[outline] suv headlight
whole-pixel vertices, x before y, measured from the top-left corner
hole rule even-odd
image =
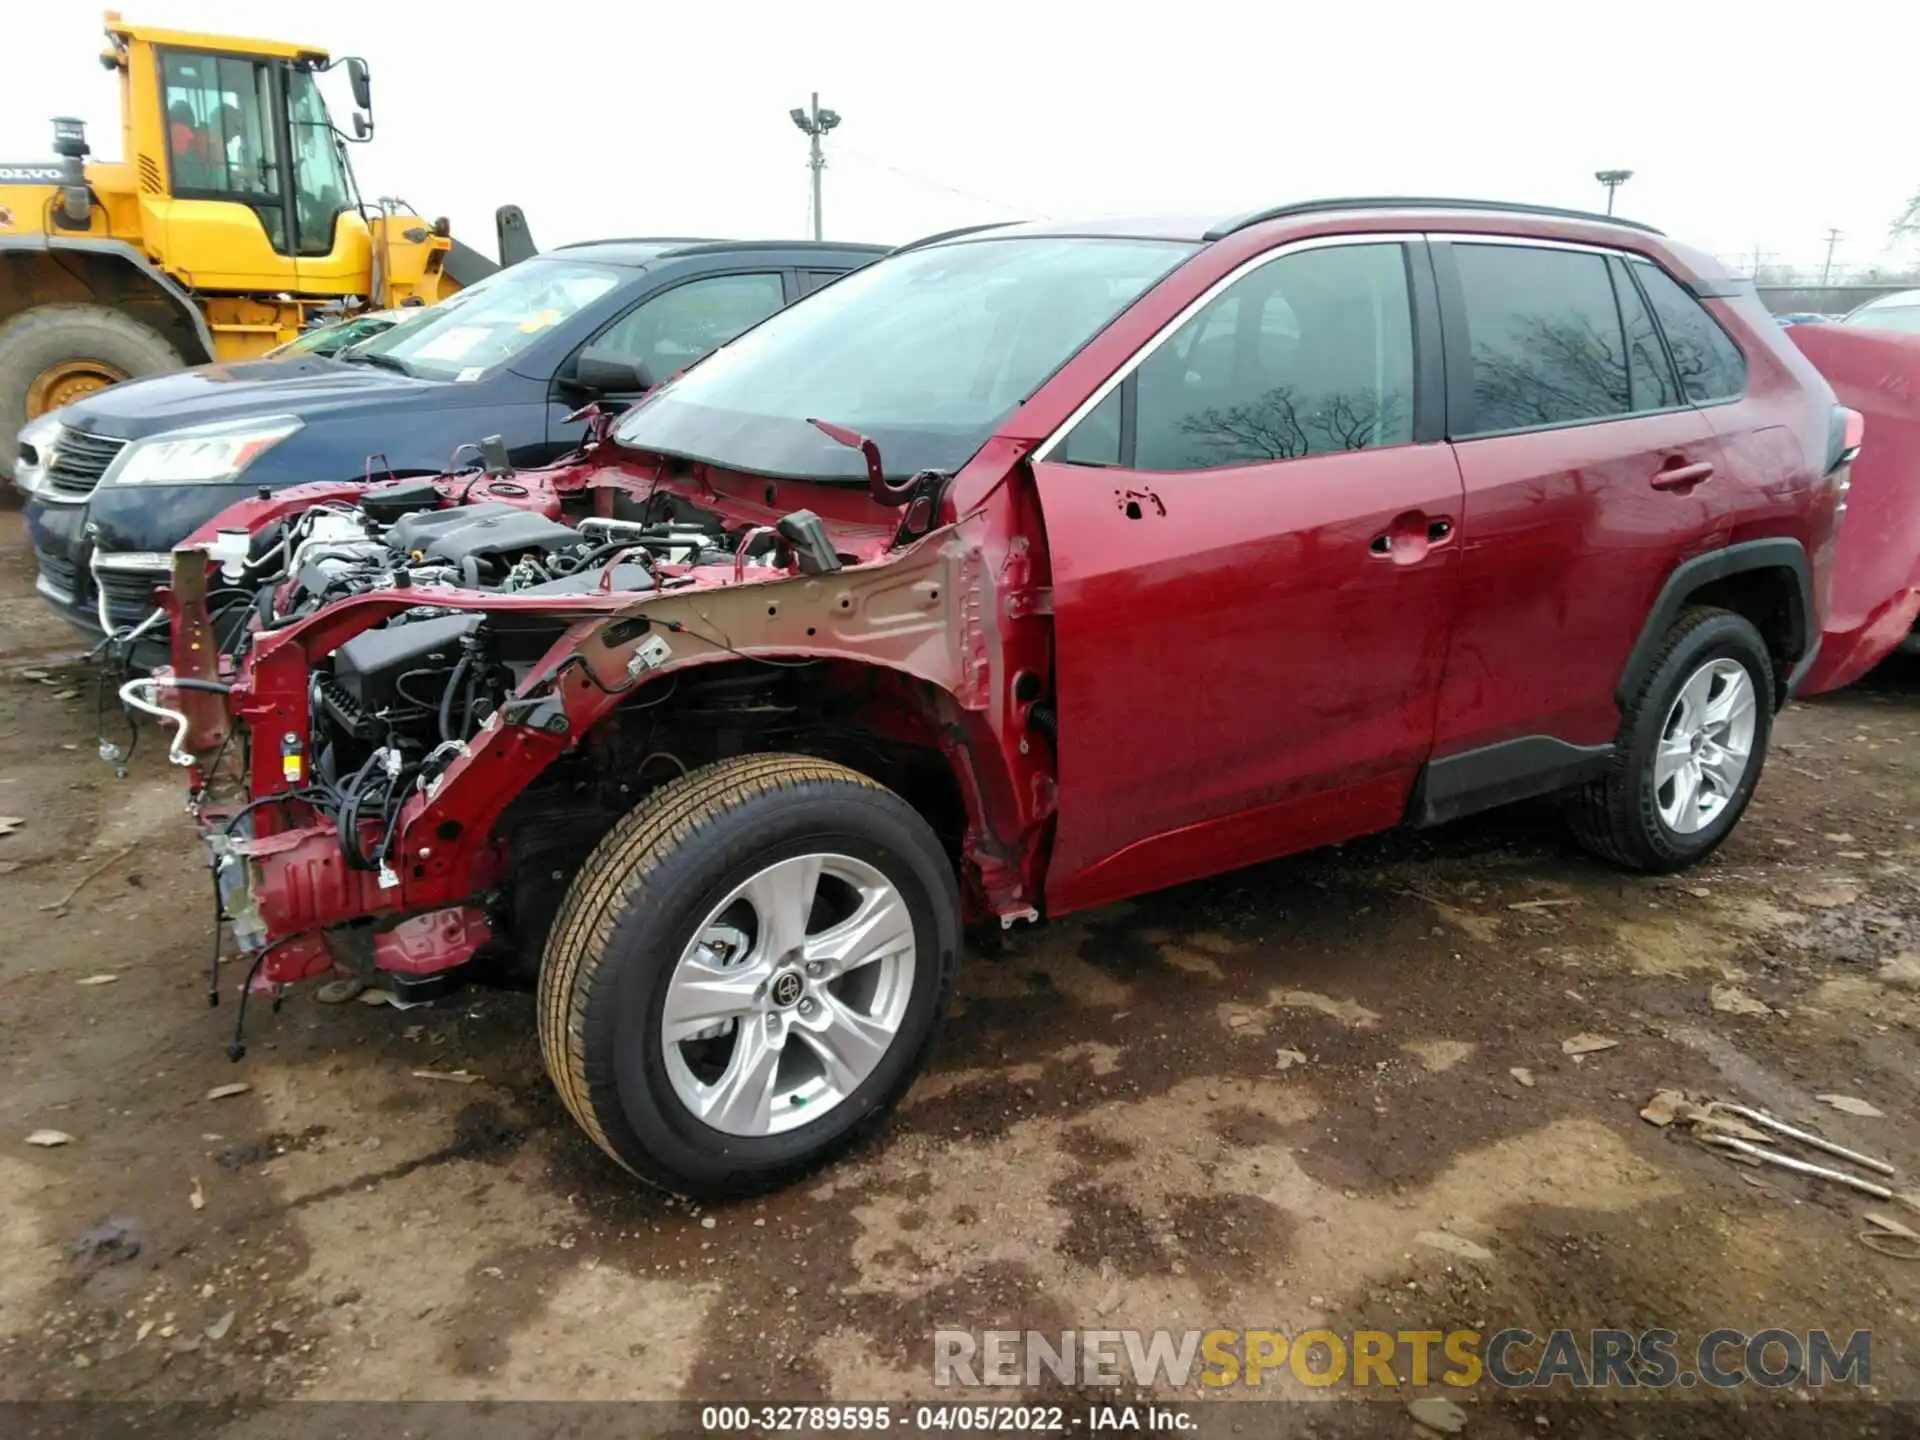
[[[112,461],[102,478],[102,484],[111,485],[223,483],[237,479],[259,456],[302,428],[303,421],[288,414],[186,427],[132,442]]]
[[[45,471],[53,462],[62,427],[56,417],[58,412],[48,412],[26,423],[17,433],[17,450],[13,471],[14,484],[22,493],[36,495],[43,492]]]

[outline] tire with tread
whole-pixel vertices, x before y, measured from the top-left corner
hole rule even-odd
[[[154,329],[111,307],[80,303],[55,303],[28,308],[0,324],[0,474],[11,477],[18,431],[25,423],[29,385],[49,366],[65,360],[84,359],[104,361],[133,378],[179,369],[187,362],[171,342]]]
[[[1750,800],[1764,765],[1773,717],[1774,665],[1762,636],[1746,617],[1720,608],[1697,606],[1684,610],[1676,620],[1624,715],[1607,773],[1569,794],[1563,807],[1575,839],[1594,856],[1622,868],[1647,873],[1666,873],[1686,868],[1712,852],[1730,834]],[[1653,779],[1654,757],[1667,716],[1682,686],[1701,666],[1717,658],[1733,658],[1746,669],[1756,697],[1755,728],[1750,758],[1733,798],[1710,824],[1692,835],[1672,831],[1660,817]]]
[[[637,1177],[678,1193],[701,1196],[749,1193],[781,1184],[816,1166],[876,1127],[925,1063],[951,992],[960,950],[959,900],[952,862],[926,820],[895,793],[845,766],[803,755],[767,754],[733,758],[703,767],[653,792],[606,834],[573,880],[549,934],[537,984],[537,1027],[548,1073],[570,1113],[601,1149]],[[767,1136],[741,1138],[709,1128],[676,1098],[664,1067],[659,1015],[667,984],[697,926],[743,878],[787,853],[849,853],[882,870],[906,903],[915,921],[915,967],[907,1011],[891,1049],[862,1084],[815,1122]]]

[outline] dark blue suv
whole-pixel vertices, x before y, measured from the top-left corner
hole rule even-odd
[[[209,366],[122,383],[28,424],[20,434],[14,481],[24,493],[41,594],[88,632],[124,628],[151,613],[153,588],[167,575],[171,547],[232,502],[258,490],[314,481],[442,473],[463,447],[499,434],[516,466],[539,466],[575,448],[585,428],[565,417],[592,399],[622,404],[785,305],[885,253],[884,247],[828,243],[634,239],[562,247],[501,271],[333,359],[314,356]]]

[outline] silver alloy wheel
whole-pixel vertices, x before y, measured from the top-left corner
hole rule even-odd
[[[816,1120],[841,1102],[873,1072],[897,1037],[911,996],[915,962],[914,922],[904,898],[881,872],[865,862],[838,854],[811,854],[775,861],[738,886],[700,924],[669,980],[661,1020],[665,1066],[677,1097],[692,1114],[716,1130],[746,1138],[774,1135]]]
[[[1694,834],[1715,822],[1736,793],[1750,763],[1756,723],[1756,693],[1747,669],[1734,659],[1720,658],[1706,662],[1687,679],[1668,713],[1654,761],[1655,796],[1661,819],[1673,833]]]

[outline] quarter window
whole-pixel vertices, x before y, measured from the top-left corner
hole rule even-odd
[[[1473,383],[1473,410],[1468,424],[1454,438],[1587,421],[1629,413],[1634,407],[1622,320],[1604,255],[1521,246],[1457,243],[1451,247],[1460,281],[1466,316]]]
[[[647,300],[612,326],[593,344],[642,363],[656,382],[668,378],[784,306],[783,279],[777,274],[749,274],[713,277],[686,283]]]
[[[1153,349],[1131,375],[1064,438],[1059,457],[1069,463],[1126,465],[1146,471],[1186,471],[1245,465],[1410,442],[1412,435],[1412,333],[1404,250],[1397,244],[1379,243],[1309,249],[1282,256],[1237,280]]]
[[[1661,267],[1644,260],[1636,260],[1633,267],[1665,336],[1686,398],[1696,404],[1736,397],[1744,391],[1747,371],[1743,355],[1709,312]]]

